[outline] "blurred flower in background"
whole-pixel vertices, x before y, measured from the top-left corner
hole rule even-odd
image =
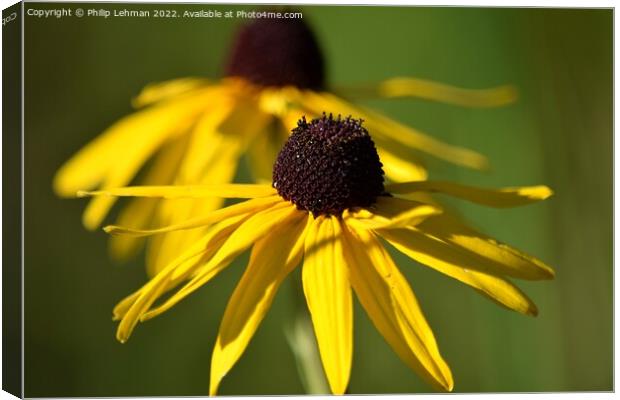
[[[79,189],[104,189],[125,186],[135,179],[139,171],[146,170],[137,181],[145,185],[223,183],[233,181],[241,156],[247,156],[251,172],[257,181],[269,181],[274,159],[300,116],[317,117],[326,110],[343,115],[355,115],[363,119],[373,134],[388,179],[395,181],[421,180],[426,178],[426,171],[417,155],[426,154],[469,168],[484,169],[487,165],[486,158],[475,152],[443,143],[425,134],[372,111],[354,105],[328,90],[323,55],[312,31],[302,19],[259,19],[241,27],[232,46],[223,79],[185,78],[149,85],[132,101],[138,111],[118,121],[64,164],[54,178],[55,192],[62,196],[74,196]],[[344,97],[415,97],[470,107],[494,107],[506,105],[515,99],[515,90],[510,86],[481,90],[468,90],[413,78],[393,78],[375,85],[340,90]],[[146,228],[179,221],[214,210],[222,205],[222,199],[210,199],[169,201],[152,199],[135,199],[120,211],[117,224]],[[147,270],[152,277],[174,258],[180,246],[199,237],[203,232],[197,231],[161,235],[151,241],[147,253]],[[116,200],[110,197],[97,197],[89,203],[83,215],[83,224],[90,229],[98,227]],[[141,239],[111,238],[111,253],[116,259],[127,259],[141,247]]]
[[[384,171],[374,142],[359,120],[322,115],[309,123],[302,119],[284,144],[274,165],[272,184],[214,184],[187,186],[138,186],[79,193],[104,198],[119,196],[154,198],[244,198],[248,200],[154,230],[109,226],[105,228],[108,233],[138,237],[177,231],[198,230],[204,232],[186,249],[177,251],[174,259],[141,288],[119,303],[114,310],[114,318],[120,321],[116,336],[122,343],[127,340],[138,323],[161,314],[211,280],[242,253],[252,248],[249,263],[230,299],[221,323],[212,356],[210,394],[215,395],[222,380],[240,358],[270,306],[282,281],[303,260],[302,278],[305,297],[310,312],[324,371],[332,393],[341,394],[347,390],[352,362],[353,322],[352,289],[376,328],[402,360],[437,390],[451,391],[454,385],[451,371],[439,352],[435,338],[410,287],[380,240],[384,240],[408,257],[468,285],[502,306],[526,315],[537,315],[536,305],[509,281],[508,277],[530,280],[553,279],[554,271],[540,261],[474,230],[435,204],[405,199],[400,195],[439,192],[476,203],[499,208],[519,206],[546,199],[553,193],[545,186],[485,190],[447,182],[425,181],[384,184]]]

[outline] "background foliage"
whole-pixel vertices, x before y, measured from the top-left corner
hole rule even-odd
[[[506,311],[458,283],[400,257],[395,258],[410,281],[436,333],[442,352],[454,371],[457,392],[612,390],[612,10],[359,7],[307,6],[301,11],[315,29],[326,54],[330,84],[352,84],[410,75],[468,87],[485,87],[512,82],[521,90],[518,103],[502,109],[468,109],[414,100],[373,101],[368,103],[391,116],[452,143],[476,149],[489,157],[493,167],[488,173],[468,171],[430,160],[431,177],[484,186],[549,184],[557,194],[545,203],[512,210],[492,210],[470,204],[454,203],[478,228],[539,257],[557,269],[556,281],[521,284],[542,310],[536,319]],[[52,176],[62,162],[113,122],[131,111],[129,99],[150,82],[186,76],[218,77],[234,29],[243,20],[227,19],[27,18],[25,36],[26,175],[25,396],[206,395],[211,351],[226,302],[248,258],[244,256],[216,279],[167,314],[139,327],[130,341],[122,346],[113,338],[116,325],[110,321],[113,304],[145,282],[141,258],[127,265],[115,265],[108,257],[104,232],[85,232],[79,221],[85,201],[57,199],[51,191]],[[289,279],[244,356],[223,383],[221,394],[292,394],[304,392],[282,330],[295,314],[296,279]],[[389,348],[356,305],[354,359],[350,393],[421,392],[430,390]],[[171,7],[181,10],[253,8],[178,4]],[[25,8],[56,8],[54,4],[28,3]],[[164,7],[133,4],[126,8],[154,9]],[[247,170],[242,166],[237,181],[248,180]],[[96,8],[123,8],[117,4],[100,4]]]

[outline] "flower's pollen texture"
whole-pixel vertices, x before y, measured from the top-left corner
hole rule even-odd
[[[242,77],[258,85],[267,86],[294,86],[305,89],[320,89],[324,87],[324,64],[321,51],[312,31],[301,19],[259,19],[242,27],[238,32],[232,47],[229,60],[225,72],[227,76],[235,76]]]
[[[338,215],[346,209],[354,207],[364,207],[372,205],[384,191],[382,166],[374,144],[367,130],[361,126],[362,121],[349,118],[344,119],[324,116],[309,123],[304,119],[300,120],[280,152],[275,163],[273,173],[273,186],[283,198],[292,202],[300,209],[310,211],[316,216],[323,214],[328,215]]]

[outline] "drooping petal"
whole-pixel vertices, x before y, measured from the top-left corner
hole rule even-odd
[[[213,254],[230,235],[232,231],[237,228],[248,216],[242,215],[224,221],[213,227],[202,239],[188,247],[185,251],[178,256],[140,289],[120,302],[113,311],[114,319],[121,319],[117,332],[117,339],[121,342],[125,342],[130,336],[138,321],[142,319],[151,306],[162,294],[176,286],[187,277],[201,265],[200,261],[205,257],[210,258]]]
[[[307,218],[302,218],[293,223],[279,226],[263,238],[257,241],[253,249],[248,266],[231,297],[226,308],[219,330],[211,361],[210,396],[216,395],[220,382],[241,356],[249,343],[262,320],[266,314],[282,281],[299,264],[302,255],[305,235],[304,231],[307,225]]]
[[[500,107],[514,102],[517,98],[517,91],[515,87],[510,85],[506,85],[485,89],[466,89],[432,81],[408,77],[396,77],[381,82],[376,86],[375,91],[378,96],[390,98],[401,97],[414,97],[467,107]]]
[[[334,217],[321,217],[314,220],[306,236],[302,275],[304,291],[311,316],[323,365],[332,393],[337,394],[344,394],[349,380],[352,356],[353,340],[352,334],[353,324],[351,291],[348,275],[348,267],[342,253],[342,231],[339,221]]]
[[[273,229],[281,224],[286,224],[305,215],[290,204],[282,202],[269,209],[258,212],[243,222],[228,238],[214,256],[205,263],[194,275],[191,280],[159,307],[150,311],[143,319],[148,319],[156,316],[164,312],[205,284],[227,266],[240,254]]]
[[[551,279],[555,276],[554,270],[538,259],[513,248],[471,228],[455,217],[445,214],[425,221],[416,227],[422,232],[458,247],[463,250],[475,254],[483,260],[478,264],[491,265],[489,272],[499,273],[522,279],[532,280]]]
[[[398,250],[417,261],[472,287],[492,300],[508,308],[527,315],[537,315],[537,309],[535,305],[524,293],[511,283],[501,277],[481,272],[481,263],[456,247],[436,239],[429,237],[414,229],[396,229],[398,230],[382,231],[379,234]]]
[[[156,229],[136,229],[111,225],[104,227],[105,232],[115,235],[127,235],[137,237],[145,236],[182,230],[187,230],[201,227],[205,227],[231,217],[252,212],[257,212],[269,208],[282,200],[279,196],[271,196],[269,197],[253,199],[214,211],[203,217],[194,218],[180,223]]]
[[[245,184],[216,184],[212,185],[164,186],[133,186],[93,191],[77,191],[79,197],[95,196],[128,197],[153,197],[170,199],[183,198],[217,197],[224,198],[254,198],[271,196],[277,194],[277,191],[269,185]]]
[[[176,79],[160,82],[151,83],[145,86],[142,90],[132,101],[133,108],[140,108],[155,103],[179,96],[188,92],[205,86],[209,84],[208,80],[204,78],[190,77],[186,77],[184,78]]]
[[[127,312],[135,302],[144,290],[144,286],[138,290],[127,296],[117,303],[113,310],[113,321],[117,321],[121,319]]]
[[[171,289],[188,276],[199,265],[201,260],[210,259],[213,254],[217,251],[228,237],[249,215],[241,215],[221,222],[215,225],[199,240],[189,246],[181,255],[177,254],[177,257],[165,267],[168,282],[164,291]],[[118,320],[122,319],[135,302],[138,297],[148,290],[148,283],[136,291],[125,298],[116,305],[113,311],[113,319]]]
[[[433,386],[441,390],[451,391],[453,387],[453,379],[449,368],[441,356],[432,332],[409,285],[383,247],[371,232],[348,225],[348,229],[344,229],[344,252],[350,266],[350,282],[360,302],[381,334],[403,361]]]
[[[503,208],[520,206],[540,201],[550,197],[553,193],[550,188],[544,185],[524,187],[516,187],[497,189],[485,189],[468,186],[450,182],[440,181],[414,181],[416,182],[393,183],[385,186],[386,191],[393,194],[401,194],[412,193],[421,191],[428,192],[439,192],[476,203],[492,207]]]

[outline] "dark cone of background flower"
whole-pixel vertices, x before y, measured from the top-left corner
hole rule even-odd
[[[241,27],[237,34],[232,47],[229,60],[225,70],[226,75],[242,77],[258,85],[267,86],[294,86],[305,89],[320,89],[324,87],[324,63],[322,54],[313,33],[302,19],[260,19]]]
[[[322,118],[313,120],[308,124],[304,118],[300,120],[280,152],[275,163],[273,173],[273,186],[283,198],[292,202],[300,209],[310,211],[316,216],[323,214],[330,215],[339,215],[346,209],[354,207],[364,207],[372,205],[378,196],[384,193],[382,165],[380,161],[374,144],[367,130],[361,126],[361,120],[326,117],[325,114]]]

